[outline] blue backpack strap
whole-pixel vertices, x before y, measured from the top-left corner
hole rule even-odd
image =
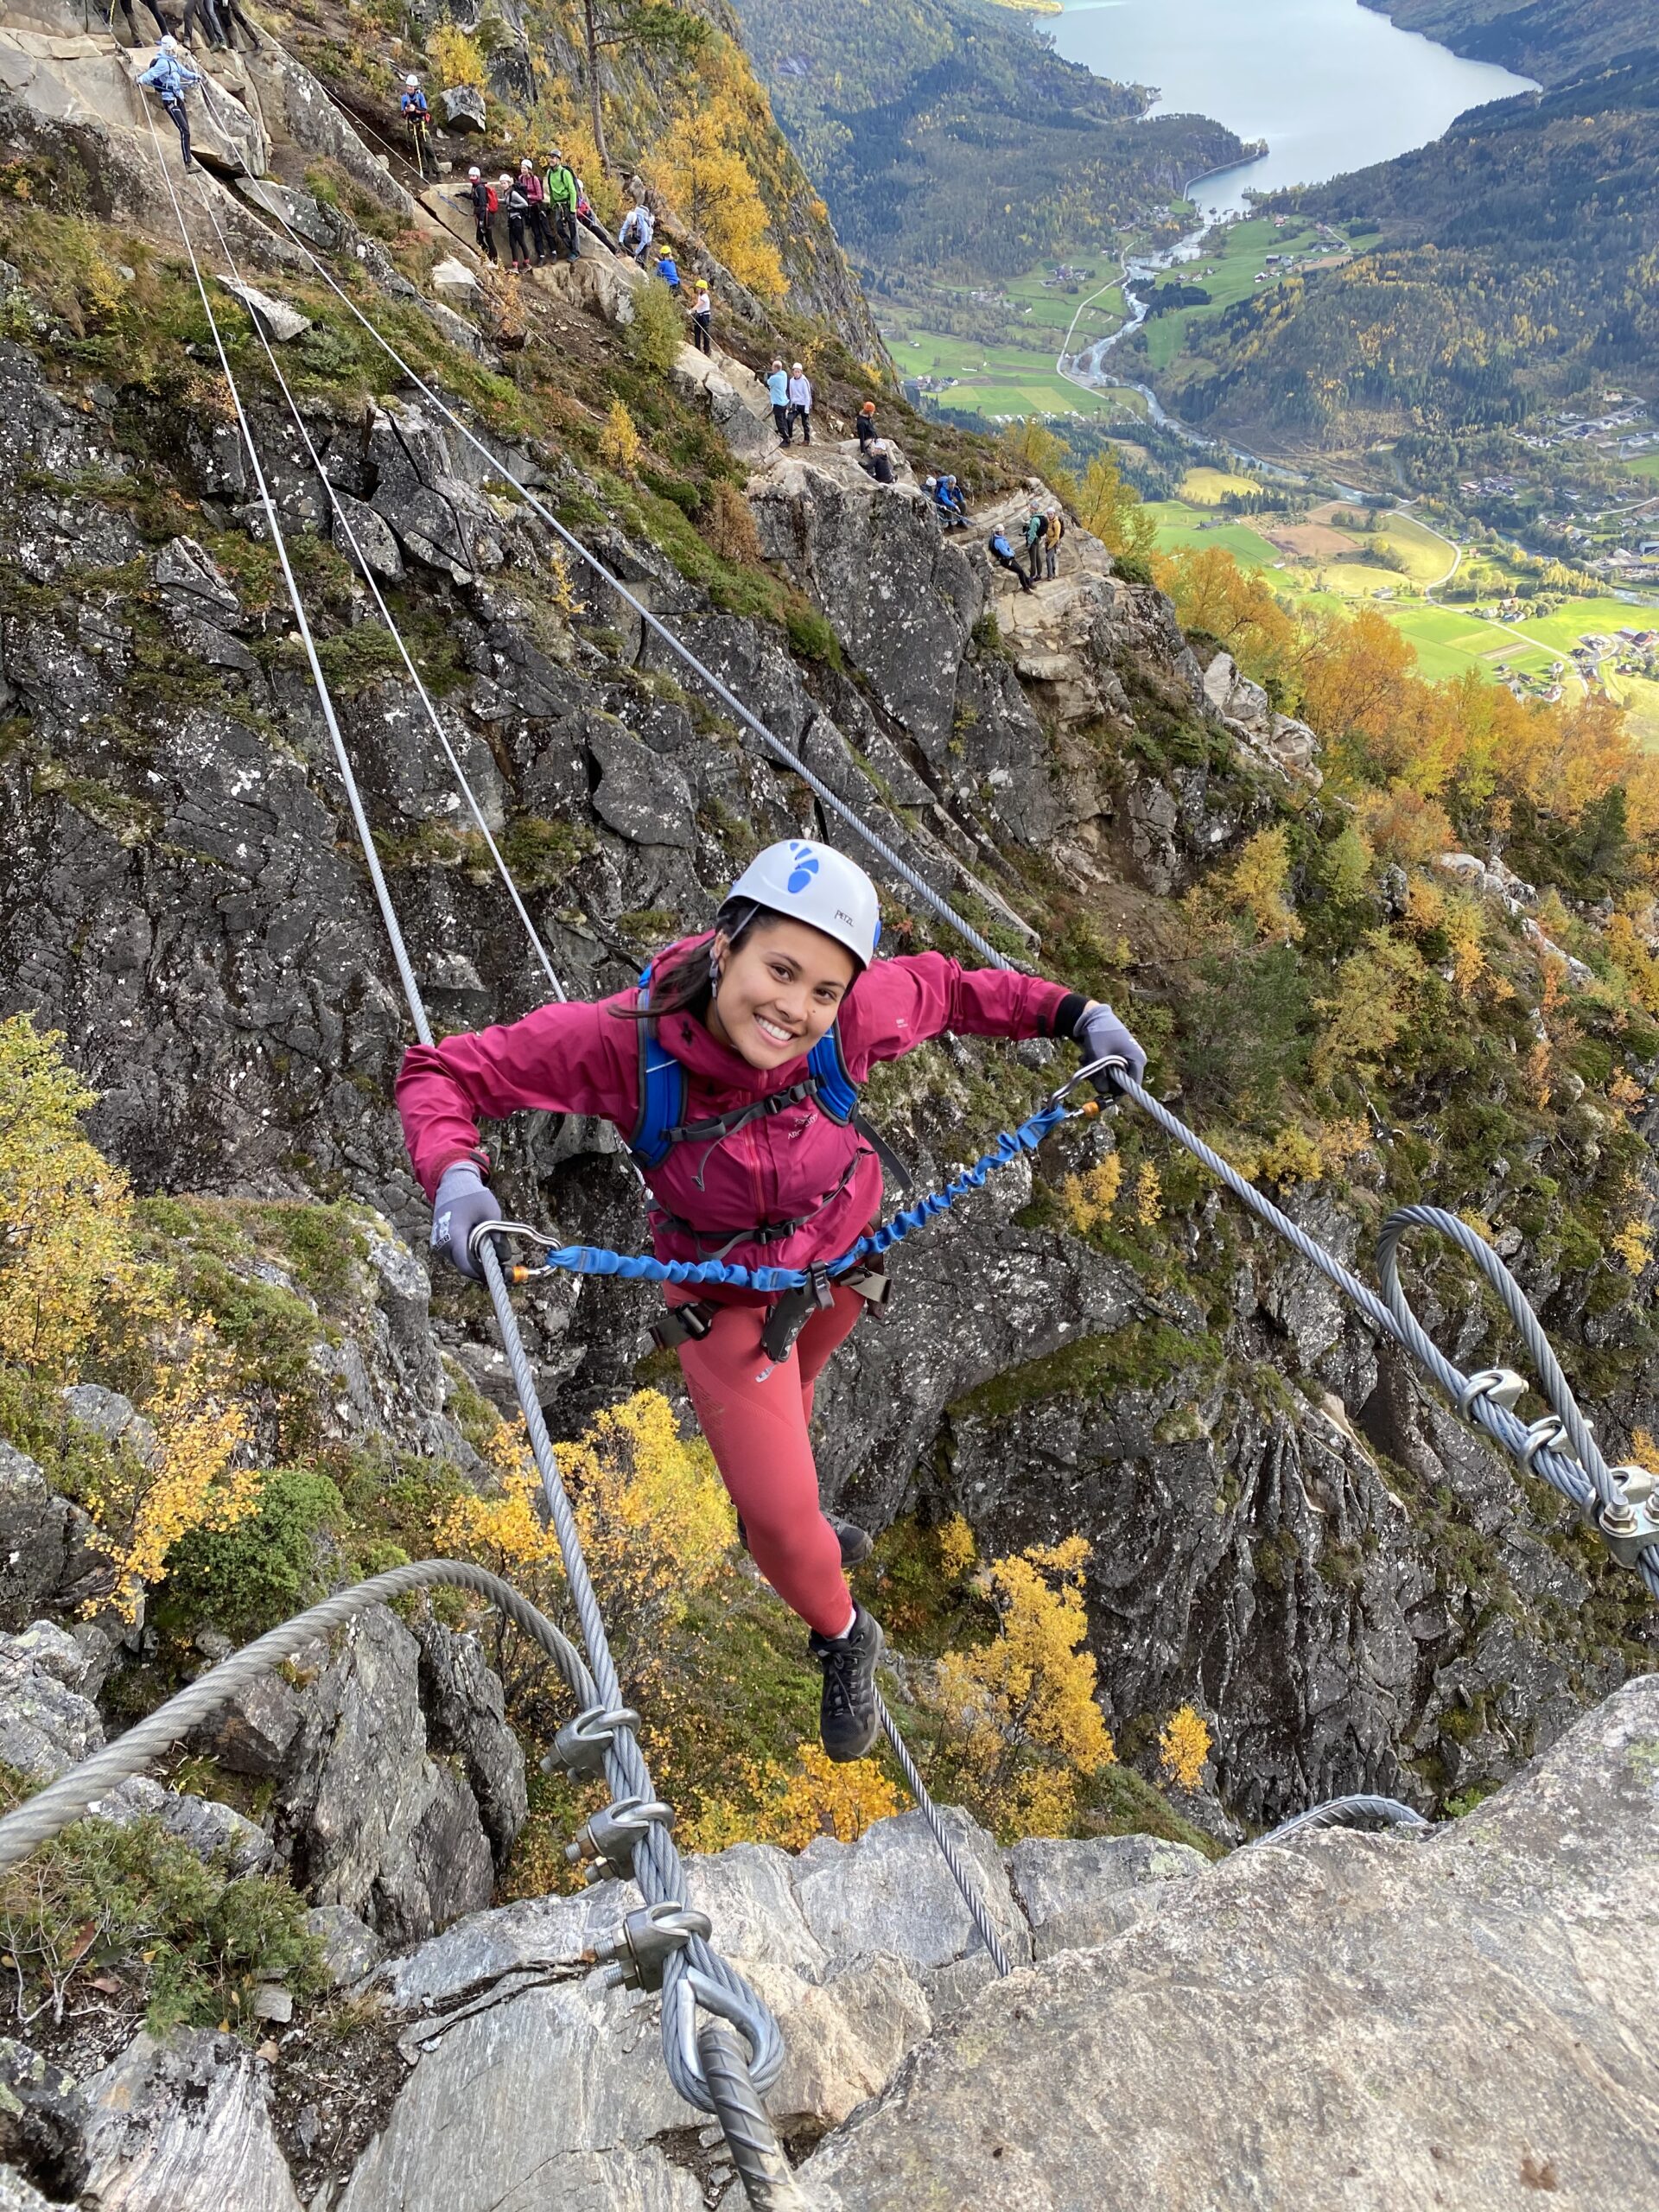
[[[815,1103],[828,1117],[842,1126],[852,1126],[874,1148],[881,1164],[887,1182],[902,1190],[911,1187],[912,1179],[902,1160],[859,1109],[859,1088],[848,1071],[837,1025],[834,1023],[809,1054],[808,1069],[815,1085]]]
[[[844,1127],[853,1120],[858,1104],[858,1090],[847,1070],[837,1024],[832,1024],[809,1054],[808,1069],[815,1086],[815,1102],[830,1119]]]
[[[644,1019],[638,1023],[639,1036],[639,1108],[629,1148],[643,1173],[659,1166],[670,1149],[670,1132],[683,1122],[687,1091],[685,1071],[660,1042],[655,1022]],[[642,1011],[649,1003],[649,969],[640,988],[639,1002]]]

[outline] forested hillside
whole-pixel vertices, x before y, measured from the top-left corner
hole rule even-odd
[[[1570,83],[1586,72],[1659,44],[1659,22],[1651,0],[1364,0],[1406,29],[1435,38],[1462,54],[1504,65],[1552,86]]]
[[[1108,229],[1180,194],[1194,176],[1242,157],[1241,143],[1232,132],[1203,117],[1141,118],[1145,95],[1060,59],[1029,18],[972,0],[822,0],[807,11],[781,0],[736,0],[749,49],[785,130],[828,200],[844,245],[878,277],[894,267],[947,276],[1015,275],[1050,251],[1096,243]]]
[[[1328,220],[1372,218],[1382,226],[1383,244],[1340,270],[1293,277],[1199,328],[1160,383],[1185,417],[1216,426],[1265,427],[1294,438],[1351,448],[1411,431],[1476,429],[1518,423],[1541,403],[1606,377],[1647,394],[1659,389],[1659,311],[1655,297],[1659,230],[1659,61],[1647,58],[1534,99],[1527,96],[1471,113],[1430,147],[1294,197],[1294,204]]]

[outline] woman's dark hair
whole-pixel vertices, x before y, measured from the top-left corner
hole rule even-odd
[[[620,1006],[611,1009],[619,1019],[651,1020],[686,1011],[702,1012],[710,990],[714,934],[724,933],[733,951],[741,947],[760,923],[779,918],[768,909],[746,899],[727,901],[715,917],[714,933],[664,971],[653,969],[647,1005]]]

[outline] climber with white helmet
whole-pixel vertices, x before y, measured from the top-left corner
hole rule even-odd
[[[809,1432],[816,1379],[868,1304],[886,1296],[880,1264],[826,1274],[873,1221],[882,1195],[884,1146],[858,1113],[857,1089],[874,1067],[943,1034],[1076,1038],[1090,1062],[1118,1055],[1138,1079],[1146,1056],[1111,1009],[1054,983],[1009,970],[966,969],[937,951],[875,960],[880,926],[876,888],[861,867],[828,846],[798,837],[765,849],[731,887],[709,931],[676,941],[654,958],[638,985],[601,1001],[550,1003],[512,1023],[409,1049],[397,1079],[397,1099],[415,1173],[434,1204],[432,1243],[466,1276],[480,1273],[473,1236],[501,1218],[478,1122],[534,1109],[608,1120],[623,1136],[646,1184],[654,1249],[658,1259],[813,1270],[808,1287],[776,1296],[724,1284],[666,1287],[668,1314],[652,1334],[677,1352],[691,1398],[757,1567],[812,1631],[809,1649],[824,1669],[822,1741],[833,1760],[864,1757],[878,1732],[874,1680],[883,1633],[849,1592],[843,1570],[868,1554],[869,1537],[823,1515]]]
[[[416,73],[407,73],[400,99],[400,107],[411,146],[414,165],[423,180],[429,175],[435,176],[436,169],[431,156],[429,142],[430,114],[429,105]]]
[[[183,60],[179,43],[170,34],[161,38],[155,59],[136,80],[140,86],[153,89],[180,133],[183,168],[188,171],[194,164],[186,99],[189,88],[201,82],[201,75]]]

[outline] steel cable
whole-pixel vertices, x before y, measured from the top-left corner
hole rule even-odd
[[[383,334],[294,228],[279,214],[277,218],[296,245],[398,368],[491,467],[506,475],[529,506],[563,543],[619,596],[678,660],[692,670],[723,705],[780,760],[802,779],[823,806],[848,825],[942,919],[992,963],[1007,968],[1013,965],[842,799],[749,709],[738,696],[538,499],[533,491],[512,475],[501,456],[492,450]]]
[[[294,611],[416,1033],[423,1044],[432,1043],[432,1033],[400,924],[376,854],[352,762],[341,734],[290,564],[281,524],[184,218],[146,105],[152,142],[175,210]],[[781,2035],[770,2010],[705,1940],[695,1936],[667,1961],[663,1983],[663,2044],[665,2063],[677,2093],[702,2110],[712,2108],[701,2077],[692,2008],[701,2001],[739,2025],[749,2046],[754,2082],[762,2092],[775,2080],[785,2056]],[[518,1327],[495,1255],[486,1249],[484,1267],[500,1335],[563,1554],[567,1580],[601,1701],[613,1709],[623,1703],[605,1626],[540,1407]],[[682,1904],[684,1896],[683,1866],[664,1825],[652,1821],[632,1854],[635,1878],[647,1905]],[[615,1795],[656,1798],[645,1762],[630,1728],[616,1727],[604,1763]]]
[[[424,1587],[444,1585],[472,1589],[485,1596],[550,1656],[583,1708],[595,1702],[594,1681],[579,1652],[553,1623],[503,1580],[468,1562],[429,1559],[392,1568],[332,1596],[263,1635],[208,1670],[108,1745],[65,1773],[0,1820],[0,1870],[14,1866],[76,1820],[118,1783],[143,1773],[176,1742],[248,1684],[368,1608]]]

